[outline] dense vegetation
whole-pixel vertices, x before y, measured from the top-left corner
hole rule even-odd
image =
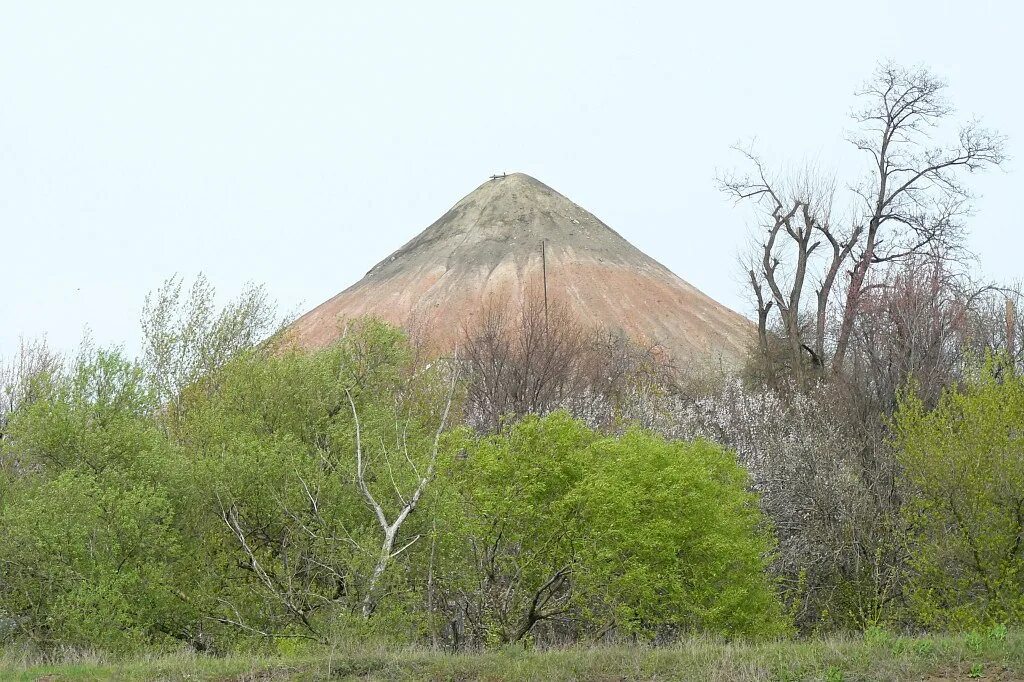
[[[5,417],[0,512],[0,611],[5,639],[115,651],[186,646],[211,653],[300,639],[323,643],[355,635],[463,649],[527,642],[550,644],[630,639],[664,642],[695,634],[772,638],[805,629],[920,627],[961,630],[1020,624],[1024,483],[1024,381],[1005,360],[984,363],[929,408],[913,390],[905,393],[891,423],[898,514],[873,521],[886,529],[862,573],[814,564],[812,552],[841,551],[842,524],[814,546],[801,538],[822,523],[799,507],[788,486],[801,484],[814,495],[816,482],[783,467],[803,447],[827,445],[829,433],[807,445],[783,433],[784,456],[774,462],[772,438],[755,430],[738,450],[758,449],[764,465],[785,477],[781,488],[758,487],[733,452],[707,439],[665,438],[616,407],[599,429],[559,408],[506,420],[498,431],[474,430],[459,424],[473,369],[454,361],[423,362],[400,331],[370,319],[352,327],[336,346],[302,354],[273,342],[203,361],[214,338],[238,333],[207,304],[193,298],[165,297],[160,336],[178,359],[203,368],[169,400],[159,398],[169,362],[137,361],[89,345],[64,365],[39,350],[8,390],[13,408]],[[642,409],[685,428],[708,423],[705,396],[684,413],[671,412],[684,397],[648,390]],[[800,459],[829,481],[834,523],[860,492],[841,463]],[[762,394],[737,388],[761,420],[793,422],[800,400],[774,407]],[[867,583],[862,576],[881,567],[887,572]],[[802,517],[805,528],[787,521],[783,513]]]
[[[337,628],[368,628],[409,641],[432,639],[455,647],[517,642],[533,636],[571,642],[615,632],[646,638],[701,632],[756,635],[784,633],[788,625],[767,569],[774,541],[734,455],[709,442],[671,442],[639,429],[605,437],[563,412],[526,418],[499,434],[478,435],[447,421],[460,386],[449,365],[417,366],[401,333],[372,320],[352,331],[336,346],[314,353],[245,351],[201,377],[170,406],[157,401],[153,368],[126,359],[115,351],[87,350],[64,370],[31,376],[33,399],[12,413],[6,428],[0,535],[4,568],[0,597],[7,634],[37,642],[119,650],[184,641],[198,648],[222,651],[252,639],[306,638],[324,642]]]

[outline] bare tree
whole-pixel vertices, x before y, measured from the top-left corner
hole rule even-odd
[[[1024,370],[1024,319],[1020,316],[1024,305],[1024,284],[1018,282],[999,286],[991,285],[975,289],[968,312],[966,342],[971,353],[979,360],[989,354],[1004,356],[1006,363],[1000,363],[1000,370],[1011,369],[1018,372]]]
[[[835,182],[807,170],[792,180],[773,176],[759,157],[749,148],[738,149],[753,169],[749,174],[720,178],[720,188],[737,201],[754,203],[762,214],[762,230],[746,272],[757,308],[760,351],[767,353],[772,312],[777,315],[788,350],[788,363],[798,384],[803,384],[808,366],[821,374],[843,370],[859,313],[871,291],[883,278],[871,277],[878,267],[929,253],[955,259],[962,254],[963,220],[971,211],[971,195],[963,180],[963,175],[1003,163],[1005,138],[972,121],[962,126],[952,144],[933,144],[932,136],[953,112],[943,93],[946,84],[924,68],[910,69],[883,63],[857,95],[864,105],[852,115],[858,127],[849,140],[872,159],[865,179],[853,188],[853,203],[846,218],[834,219]],[[810,298],[809,281],[813,283],[813,313],[805,314],[801,306],[804,298]],[[836,322],[829,320],[834,309]]]
[[[769,336],[771,314],[774,309],[779,317],[787,350],[787,364],[798,385],[803,385],[807,374],[821,376],[827,365],[827,317],[838,275],[858,242],[860,231],[856,225],[841,231],[833,225],[832,207],[835,194],[835,181],[808,168],[794,180],[781,179],[772,175],[751,148],[735,147],[755,170],[746,176],[728,176],[720,179],[720,188],[738,202],[749,201],[756,203],[763,220],[760,233],[746,262],[746,274],[757,308],[759,349],[764,359],[768,358],[771,344]],[[811,312],[807,314],[803,306],[806,299],[810,299]]]
[[[864,413],[892,414],[901,393],[912,380],[916,391],[927,403],[936,400],[944,389],[957,381],[961,375],[969,344],[970,308],[979,292],[940,257],[916,257],[890,269],[872,282],[873,286],[863,294],[859,312],[852,330],[847,359],[850,377],[844,377],[844,384],[855,389],[847,392],[849,400],[866,403]]]
[[[577,394],[580,388],[580,373],[587,335],[565,306],[557,302],[546,305],[542,296],[531,290],[524,295],[521,304],[516,305],[507,300],[492,300],[483,307],[477,323],[463,328],[463,355],[469,381],[466,407],[472,421],[483,430],[495,432],[502,428],[502,419],[509,415],[542,414],[556,408],[569,396]]]
[[[860,201],[860,240],[844,302],[835,348],[835,366],[842,369],[860,305],[869,285],[869,274],[875,266],[927,252],[955,255],[962,244],[963,220],[970,213],[972,196],[963,179],[964,174],[1003,164],[1005,138],[973,121],[961,126],[954,142],[946,145],[932,143],[931,133],[954,112],[944,95],[946,83],[924,68],[906,68],[890,63],[880,65],[872,77],[857,94],[865,104],[852,115],[860,129],[849,140],[872,159],[868,176],[854,191]]]
[[[651,390],[670,384],[675,374],[671,357],[656,343],[642,344],[617,331],[586,328],[562,302],[545,300],[540,290],[528,289],[520,302],[503,299],[491,301],[483,307],[476,323],[463,328],[463,359],[467,380],[467,414],[469,422],[480,431],[499,432],[506,418],[564,409],[595,427],[608,427],[637,391]]]

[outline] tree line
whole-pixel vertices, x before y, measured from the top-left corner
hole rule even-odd
[[[774,540],[734,455],[710,442],[679,443],[636,428],[614,434],[590,427],[561,409],[504,422],[501,429],[472,429],[462,417],[470,401],[472,362],[452,358],[421,363],[403,332],[371,319],[353,323],[335,346],[307,354],[283,348],[274,341],[240,350],[271,317],[258,289],[219,312],[211,305],[212,290],[201,280],[187,296],[174,280],[149,301],[144,360],[131,360],[116,350],[84,346],[79,356],[63,363],[38,346],[24,349],[29,361],[8,388],[17,398],[6,419],[0,523],[0,610],[5,636],[37,643],[118,649],[181,644],[210,651],[284,640],[327,641],[340,632],[371,634],[397,641],[428,641],[453,648],[531,641],[566,642],[613,636],[665,638],[686,632],[785,633],[788,623],[767,567]]]

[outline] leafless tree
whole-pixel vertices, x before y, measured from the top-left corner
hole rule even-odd
[[[772,310],[777,311],[787,348],[786,363],[798,386],[804,385],[807,373],[820,376],[827,366],[827,318],[838,276],[843,266],[850,258],[859,237],[858,227],[838,228],[833,225],[832,209],[835,193],[835,181],[808,168],[793,181],[773,176],[752,149],[735,147],[755,169],[750,175],[725,177],[720,180],[720,188],[737,201],[752,201],[758,206],[763,220],[761,230],[746,264],[748,281],[755,300],[758,318],[758,340],[760,352],[766,359],[771,351],[770,322]],[[806,314],[802,306],[813,288],[812,312]]]
[[[872,276],[879,268],[928,253],[955,259],[962,255],[963,219],[970,214],[972,197],[963,176],[1003,163],[1005,138],[973,121],[962,125],[952,144],[937,144],[932,140],[954,111],[944,96],[945,83],[924,68],[906,68],[889,63],[880,65],[870,80],[855,94],[864,105],[852,114],[857,128],[848,139],[871,159],[866,177],[851,188],[854,201],[844,217],[834,220],[835,182],[807,172],[790,181],[773,176],[752,149],[739,149],[753,170],[750,174],[721,178],[720,187],[736,201],[754,202],[763,217],[763,230],[747,273],[757,308],[760,350],[766,353],[773,309],[780,319],[794,378],[802,385],[807,365],[825,374],[843,370],[858,318],[872,290],[883,278]],[[813,315],[804,316],[801,307],[810,270],[814,289]]]
[[[970,350],[971,309],[982,297],[987,288],[975,286],[941,257],[918,256],[904,261],[873,280],[871,288],[862,295],[859,313],[852,328],[847,356],[848,376],[843,378],[844,385],[856,388],[847,392],[849,400],[865,403],[864,413],[892,414],[900,394],[912,381],[917,393],[928,402],[936,400],[944,389],[956,383],[961,376]]]
[[[506,299],[492,300],[484,306],[476,324],[463,329],[463,355],[468,377],[467,409],[473,420],[484,430],[498,432],[505,416],[547,412],[580,389],[578,376],[587,336],[564,305],[553,303],[546,307],[543,297],[529,291],[518,305]]]
[[[546,303],[540,291],[528,289],[520,302],[507,299],[493,300],[483,307],[475,323],[463,328],[462,356],[467,384],[466,410],[470,423],[480,431],[499,432],[506,418],[563,409],[597,427],[608,426],[633,393],[670,383],[673,373],[672,359],[656,343],[642,344],[612,330],[585,327],[566,305],[556,300]]]
[[[963,124],[952,144],[934,144],[932,134],[954,111],[944,95],[946,83],[924,68],[906,68],[890,63],[880,65],[871,79],[857,93],[865,105],[852,115],[860,130],[851,135],[849,140],[872,160],[867,178],[853,189],[860,201],[859,222],[860,240],[848,286],[836,342],[835,365],[841,369],[862,299],[868,290],[870,272],[877,265],[928,252],[954,255],[961,246],[964,218],[970,214],[972,195],[962,176],[1000,164],[1005,160],[1005,138],[974,121]]]
[[[968,337],[971,341],[970,346],[978,357],[982,357],[986,354],[1003,354],[1008,361],[1007,365],[1018,371],[1024,370],[1024,319],[1020,316],[1024,310],[1024,286],[1020,282],[1008,285],[987,287],[976,295],[970,310]]]
[[[736,449],[761,493],[762,505],[779,532],[780,554],[776,567],[785,584],[800,593],[804,624],[841,608],[868,623],[899,598],[905,565],[899,538],[903,528],[898,468],[889,444],[887,418],[909,385],[930,401],[961,379],[973,356],[991,350],[1018,353],[1019,324],[1014,291],[975,284],[966,274],[962,225],[972,206],[965,175],[1002,163],[1004,139],[973,121],[963,126],[950,145],[936,143],[953,111],[943,96],[945,85],[924,68],[908,69],[884,63],[857,95],[864,106],[853,115],[858,128],[849,140],[871,159],[866,177],[852,187],[848,208],[831,180],[815,172],[773,174],[751,148],[740,148],[751,173],[721,178],[720,187],[733,199],[755,205],[761,218],[759,235],[744,267],[758,315],[759,352],[776,387],[796,386],[797,392],[735,386],[661,412],[675,416],[664,428],[681,436],[705,434]],[[832,379],[824,384],[808,380],[818,376]],[[786,371],[772,378],[772,367]]]

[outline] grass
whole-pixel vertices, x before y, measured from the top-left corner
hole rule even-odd
[[[361,646],[282,657],[235,654],[224,658],[182,653],[120,659],[95,653],[67,652],[43,658],[24,649],[11,648],[0,654],[0,679],[61,681],[96,680],[198,680],[271,682],[281,680],[645,680],[774,681],[819,680],[825,682],[849,682],[869,680],[1024,680],[1024,632],[996,630],[992,633],[925,637],[898,637],[878,630],[861,637],[763,643],[730,643],[706,639],[688,640],[672,646],[656,647],[622,645],[535,651],[512,648],[489,652],[450,654],[423,648],[402,649]]]

